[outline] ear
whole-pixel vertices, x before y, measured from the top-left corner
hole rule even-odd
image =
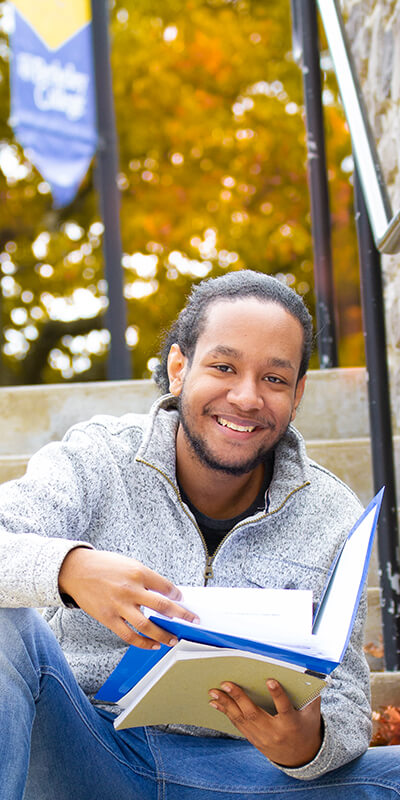
[[[302,398],[304,392],[306,380],[306,375],[304,375],[298,382],[296,387],[295,394],[294,402],[292,411],[291,420],[292,421],[295,419],[298,406]]]
[[[181,392],[187,365],[187,358],[183,354],[178,344],[174,343],[170,349],[167,362],[167,367],[169,379],[169,388],[171,393],[178,397]]]

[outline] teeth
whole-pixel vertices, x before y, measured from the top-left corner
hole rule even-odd
[[[223,426],[239,432],[252,432],[255,428],[257,426],[241,426],[233,423],[221,417],[218,417],[217,420],[219,424]]]

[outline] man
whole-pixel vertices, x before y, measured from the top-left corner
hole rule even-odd
[[[111,800],[118,798],[193,800],[248,798],[391,798],[400,796],[397,747],[371,752],[354,762],[367,748],[370,736],[367,666],[362,651],[363,602],[343,664],[334,673],[331,685],[322,696],[300,712],[294,710],[280,685],[273,681],[267,683],[278,713],[273,717],[255,706],[241,689],[228,681],[210,689],[209,702],[237,726],[239,739],[224,737],[204,729],[154,728],[114,731],[112,711],[92,705],[91,699],[130,643],[147,649],[176,641],[143,615],[142,606],[193,621],[195,615],[181,606],[177,584],[308,588],[318,600],[330,563],[362,508],[353,493],[326,470],[307,459],[302,438],[291,425],[303,393],[312,340],[311,319],[301,299],[276,279],[247,270],[202,283],[195,288],[166,341],[157,375],[159,386],[171,392],[157,403],[149,416],[99,417],[71,429],[60,444],[50,444],[32,458],[25,477],[0,488],[0,598],[0,797],[4,800]],[[29,607],[47,606],[46,621]]]

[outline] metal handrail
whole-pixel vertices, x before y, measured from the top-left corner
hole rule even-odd
[[[394,216],[371,130],[369,124],[362,93],[353,62],[337,0],[317,0],[336,75],[343,104],[352,139],[353,151],[358,170],[376,246],[380,252],[391,254],[400,252],[400,209]]]

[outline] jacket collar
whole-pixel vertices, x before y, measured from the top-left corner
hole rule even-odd
[[[176,488],[176,437],[179,419],[176,396],[168,393],[155,401],[151,408],[148,419],[148,424],[141,444],[138,450],[135,460],[147,464],[162,473]]]
[[[311,471],[306,451],[304,439],[294,426],[289,425],[288,430],[277,446],[275,453],[274,470],[268,493],[268,513],[274,513],[279,510],[290,496],[311,483]]]

